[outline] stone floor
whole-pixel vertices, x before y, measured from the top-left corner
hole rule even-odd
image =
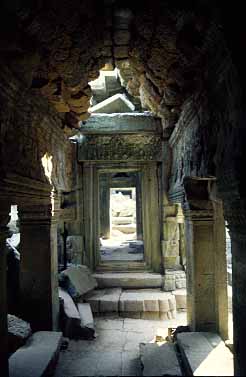
[[[101,240],[100,255],[102,261],[142,261],[144,258],[144,248],[143,241],[133,240],[107,239],[109,240]]]
[[[167,328],[186,324],[186,313],[177,313],[177,318],[167,321],[162,321],[126,319],[113,317],[109,318],[95,318],[97,337],[94,341],[77,341],[71,340],[67,350],[61,351],[55,375],[55,377],[88,376],[141,376],[141,366],[139,356],[139,344],[143,342],[149,342],[154,341],[156,335],[167,333]]]

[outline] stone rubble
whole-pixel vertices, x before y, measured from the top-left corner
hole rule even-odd
[[[29,323],[19,318],[14,315],[8,314],[8,350],[9,354],[10,354],[14,353],[17,349],[24,345],[28,338],[31,336],[32,332],[31,328]]]

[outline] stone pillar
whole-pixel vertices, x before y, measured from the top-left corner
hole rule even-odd
[[[232,257],[232,277],[233,299],[233,333],[234,355],[234,375],[239,376],[245,376],[246,370],[245,344],[246,324],[246,245],[246,219],[245,202],[239,200],[237,203],[233,203],[235,208],[229,208],[227,219],[231,237]]]
[[[179,226],[178,222],[177,217],[178,206],[174,204],[175,205],[165,205],[164,208],[163,234],[162,249],[163,263],[165,269],[175,269],[180,266],[179,243]]]
[[[8,337],[7,312],[8,314],[7,305],[7,290],[6,283],[7,279],[6,272],[7,267],[6,260],[6,239],[8,236],[8,229],[7,225],[9,218],[10,207],[4,203],[0,202],[0,368],[2,377],[8,376]]]
[[[109,178],[110,178],[109,174],[102,174],[99,179],[99,183],[100,187],[99,186],[100,196],[100,236],[106,238],[106,239],[110,238],[110,182]]]
[[[223,233],[224,225],[219,217],[217,219],[213,203],[209,198],[210,186],[210,180],[186,178],[184,184],[186,195],[186,200],[184,204],[187,262],[187,267],[186,271],[187,277],[187,311],[188,323],[192,331],[210,331],[219,332],[223,337],[227,337],[226,330],[226,325],[223,321],[223,311],[227,311],[227,299],[221,301],[220,296],[227,297],[226,273],[226,269],[217,267],[220,262],[225,266],[226,258],[225,249],[220,244],[223,238]],[[222,301],[225,306],[221,307]]]
[[[142,173],[137,173],[136,176],[136,228],[137,238],[138,240],[142,240],[143,238],[143,230],[142,211],[142,197],[141,182],[141,178],[140,174]]]
[[[38,205],[26,205],[21,207],[19,213],[20,221],[21,243],[20,245],[21,255],[20,286],[21,296],[20,301],[24,319],[30,321],[34,330],[54,330],[58,328],[59,303],[58,292],[57,248],[57,222],[54,216],[52,216],[51,205]]]

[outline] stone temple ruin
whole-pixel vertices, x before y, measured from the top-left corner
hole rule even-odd
[[[246,325],[246,269],[245,160],[245,93],[244,14],[242,5],[202,0],[181,2],[165,0],[145,0],[140,3],[126,0],[20,1],[4,1],[0,5],[0,209],[0,370],[2,376],[23,376],[140,375],[246,375],[245,341]]]

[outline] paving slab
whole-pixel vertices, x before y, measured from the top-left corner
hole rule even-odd
[[[25,345],[17,350],[9,359],[9,377],[40,377],[49,374],[55,366],[57,361],[62,340],[62,332],[57,332],[41,331],[33,334],[27,341]]]
[[[182,355],[187,375],[202,376],[234,376],[233,361],[233,355],[222,340],[217,334],[206,332],[191,332],[189,333],[181,333],[177,335],[177,341]]]
[[[154,343],[145,344],[141,343],[140,346],[140,356],[143,370],[142,373],[143,376],[162,376],[166,375],[171,376],[182,376],[182,374],[177,357],[175,350],[175,345],[170,343],[165,343],[161,345]]]

